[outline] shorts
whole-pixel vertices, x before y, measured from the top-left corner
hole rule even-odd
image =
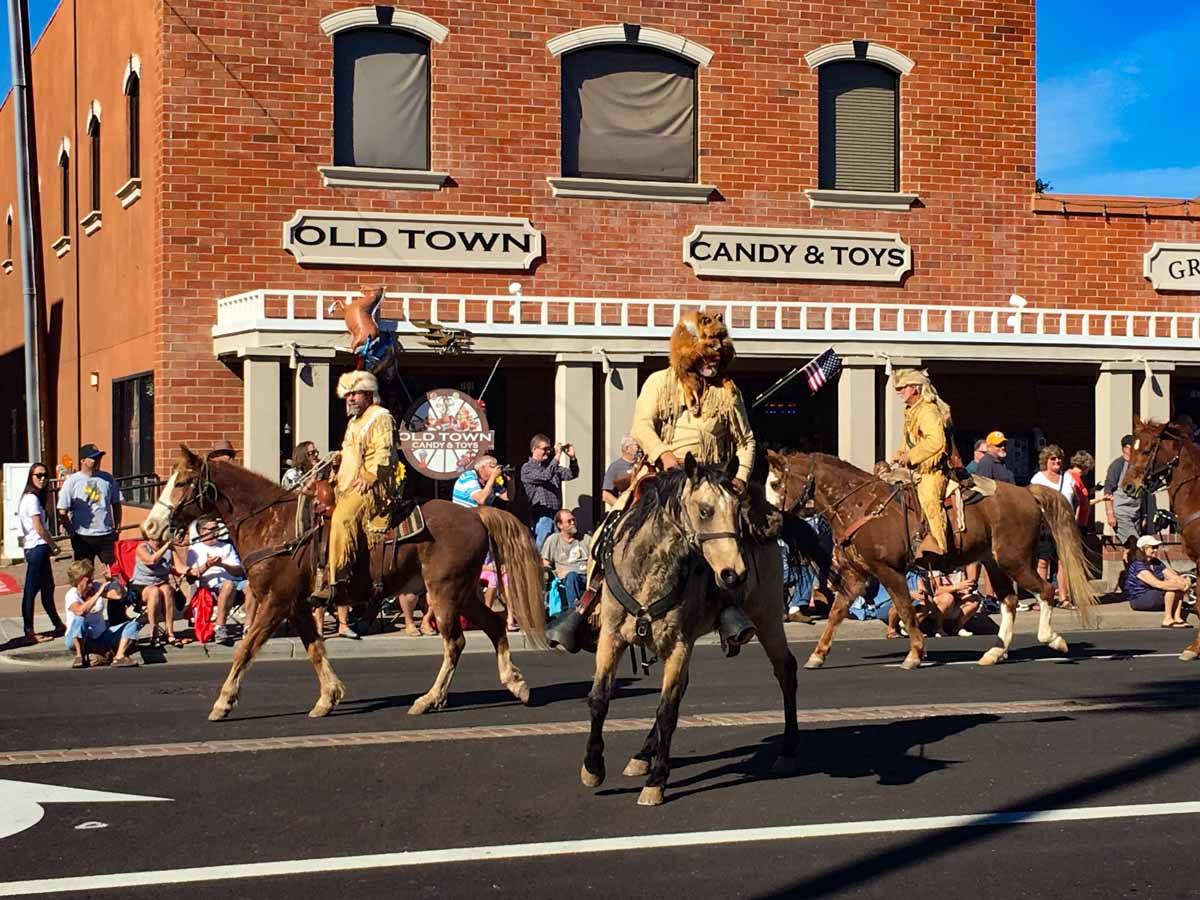
[[[1130,608],[1137,611],[1152,611],[1159,612],[1165,610],[1165,593],[1162,589],[1147,588],[1138,595],[1129,599]]]
[[[80,560],[85,559],[94,561],[98,557],[103,564],[111,566],[115,561],[114,547],[116,534],[115,532],[105,535],[86,535],[71,533],[70,538],[74,560]]]
[[[1058,560],[1056,546],[1050,536],[1046,534],[1043,538],[1039,538],[1036,556],[1037,560],[1046,560],[1053,566]]]
[[[488,590],[496,589],[501,580],[506,588],[508,584],[507,572],[503,574],[502,579],[498,580],[496,571],[491,568],[484,568],[480,574],[479,579]]]
[[[1140,517],[1138,509],[1132,509],[1118,506],[1115,510],[1116,525],[1114,529],[1118,542],[1124,544],[1131,538],[1135,538],[1139,536],[1138,522]]]

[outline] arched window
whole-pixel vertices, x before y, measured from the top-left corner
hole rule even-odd
[[[6,274],[11,274],[13,270],[13,223],[14,219],[12,206],[10,205],[7,210],[6,218],[5,241],[5,255],[4,259],[0,264]]]
[[[899,190],[899,76],[896,72],[871,62],[840,60],[819,67],[819,188],[856,191],[895,192]]]
[[[92,212],[99,212],[101,201],[100,193],[101,189],[101,124],[97,105],[93,104],[93,110],[88,120],[87,133],[89,138],[90,160],[90,208]]]
[[[71,215],[70,201],[71,197],[70,168],[70,138],[64,138],[59,147],[57,161],[59,172],[60,218],[61,231],[59,237],[50,245],[60,259],[70,251]]]
[[[140,76],[136,71],[129,74],[125,86],[127,121],[128,175],[130,179],[140,178]]]
[[[690,60],[656,49],[621,44],[584,48],[565,55],[562,60],[562,174],[566,177],[586,177],[693,182],[697,179],[696,88],[696,65]]]

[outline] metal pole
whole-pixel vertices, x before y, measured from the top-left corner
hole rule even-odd
[[[38,344],[38,296],[35,275],[35,225],[31,208],[31,193],[33,189],[28,151],[30,126],[27,108],[29,41],[27,0],[8,0],[8,17],[10,36],[10,54],[12,63],[13,103],[16,147],[18,216],[21,228],[21,265],[24,319],[24,353],[28,460],[43,461]]]

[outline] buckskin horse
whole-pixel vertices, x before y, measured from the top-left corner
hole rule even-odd
[[[1134,497],[1167,488],[1171,512],[1175,515],[1185,551],[1193,563],[1200,564],[1200,448],[1193,442],[1190,427],[1176,423],[1144,422],[1135,417],[1133,432],[1135,439],[1129,465],[1118,489]],[[1200,658],[1200,635],[1196,640],[1181,652],[1179,658],[1185,662]]]
[[[820,453],[816,454],[768,452],[767,496],[781,509],[790,513],[810,505],[827,520],[833,532],[838,573],[837,598],[816,648],[806,663],[806,668],[820,668],[824,663],[839,624],[845,619],[850,604],[873,575],[889,594],[908,632],[910,647],[901,668],[917,668],[925,656],[924,637],[917,626],[905,577],[913,562],[913,540],[924,530],[920,510],[911,487],[896,487],[836,457]],[[1000,645],[987,650],[978,661],[981,666],[1004,661],[1011,646],[1018,587],[1041,596],[1038,641],[1063,654],[1069,650],[1066,641],[1051,628],[1053,587],[1036,573],[1036,547],[1043,522],[1048,527],[1060,555],[1060,574],[1085,625],[1097,600],[1090,587],[1081,538],[1068,503],[1057,491],[1039,486],[1024,488],[997,482],[995,494],[964,507],[966,531],[947,529],[952,545],[944,563],[951,568],[982,561],[996,596],[1002,598]]]
[[[682,466],[642,483],[641,494],[614,527],[611,554],[602,553],[605,577],[600,600],[600,626],[594,679],[589,698],[591,727],[580,776],[585,787],[598,787],[605,779],[603,728],[611,697],[615,670],[626,645],[651,646],[664,663],[661,696],[654,723],[640,751],[631,758],[623,773],[630,777],[648,776],[638,799],[638,805],[661,805],[668,776],[671,742],[688,679],[695,640],[716,628],[721,607],[721,591],[737,590],[771,664],[783,695],[785,726],[782,751],[773,768],[776,775],[795,772],[799,738],[796,710],[797,666],[783,633],[783,588],[781,555],[775,540],[756,541],[744,533],[745,497],[733,489],[732,471],[715,466],[699,466],[689,453]]]
[[[344,696],[344,687],[331,666],[308,602],[314,569],[326,561],[315,559],[315,540],[295,547],[297,494],[225,459],[203,459],[183,446],[180,457],[145,524],[148,535],[164,535],[206,513],[220,514],[243,561],[248,561],[248,579],[258,601],[257,611],[235,653],[230,670],[208,719],[223,720],[238,702],[242,678],[257,652],[285,618],[298,631],[321,685],[320,695],[309,716],[326,716]],[[523,704],[529,701],[529,688],[520,670],[511,662],[504,617],[485,607],[478,591],[478,577],[490,545],[495,547],[497,565],[507,565],[506,600],[512,604],[519,625],[535,647],[545,648],[541,563],[523,526],[510,513],[490,508],[470,509],[434,499],[421,505],[426,530],[398,547],[377,546],[372,553],[373,570],[382,573],[382,592],[374,592],[370,572],[360,570],[351,585],[351,595],[361,602],[396,593],[422,578],[427,590],[428,607],[436,617],[443,640],[443,662],[433,685],[408,711],[415,715],[446,705],[449,686],[465,642],[459,614],[483,630],[494,644],[501,683]],[[395,563],[383,566],[384,551]]]

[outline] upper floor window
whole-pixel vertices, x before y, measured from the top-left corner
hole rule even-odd
[[[125,86],[127,126],[128,178],[132,179],[140,177],[140,75],[135,71],[128,76]]]
[[[568,53],[562,60],[562,171],[563,176],[695,182],[697,177],[696,65],[690,61],[658,50],[631,46],[599,46]]]
[[[10,205],[7,210],[5,232],[5,258],[0,264],[6,274],[11,274],[13,270],[13,223],[14,219],[12,206]]]
[[[854,61],[839,61],[820,66],[819,73],[819,188],[859,191],[894,192],[899,189],[899,75],[873,63]]]
[[[420,14],[382,5],[346,10],[322,18],[321,29],[333,39],[333,166],[320,166],[326,185],[439,190],[448,175],[431,171],[431,94],[430,42],[443,42],[449,32],[442,25]]]
[[[711,60],[712,52],[677,35],[629,24],[587,27],[552,39],[547,46],[554,55],[561,55],[562,177],[549,179],[556,196],[602,196],[632,199],[657,199],[705,202],[714,188],[698,184],[698,68]]]
[[[90,209],[95,212],[100,211],[101,169],[101,124],[97,109],[93,109],[88,121],[87,132],[89,138],[90,154]]]
[[[900,194],[900,79],[912,70],[914,63],[900,52],[884,45],[861,40],[824,45],[807,53],[804,58],[818,73],[818,188],[806,191],[813,206],[907,210],[916,199],[916,195]]]
[[[427,170],[430,166],[429,42],[421,37],[396,29],[358,28],[334,36],[334,165]]]
[[[70,251],[71,211],[70,204],[71,195],[70,172],[70,142],[68,138],[64,138],[59,147],[57,162],[59,174],[60,224],[61,228],[59,237],[50,245],[60,259]]]

